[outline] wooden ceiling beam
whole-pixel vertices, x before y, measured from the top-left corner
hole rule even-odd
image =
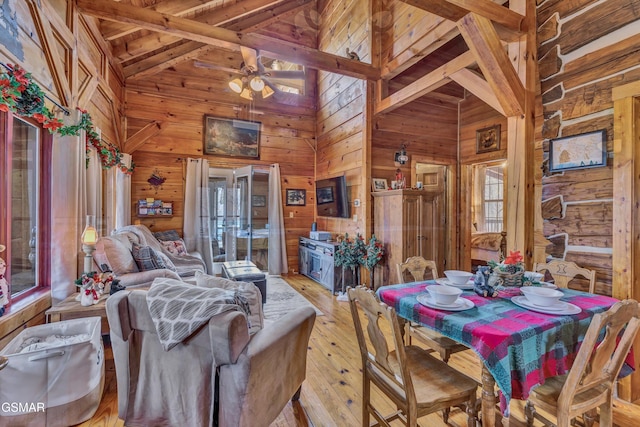
[[[506,115],[503,108],[495,94],[486,80],[482,76],[471,70],[465,68],[455,73],[451,74],[450,78],[493,108],[505,117]]]
[[[184,43],[123,67],[125,77],[130,78],[134,78],[147,77],[184,61],[194,59],[214,48],[213,46],[191,41],[188,41]],[[246,30],[241,26],[234,28],[238,31],[256,31],[269,25],[276,20],[310,7],[315,2],[308,0],[300,0],[306,2],[299,6],[298,3],[281,5],[272,9],[265,10],[256,15],[260,17],[261,21],[256,20],[254,16],[248,17],[241,20],[242,24],[248,25]],[[235,20],[227,24],[231,26]],[[222,26],[226,27],[227,23]]]
[[[445,0],[449,3],[460,7],[468,13],[474,13],[489,19],[495,23],[508,29],[516,32],[520,35],[525,35],[527,28],[524,16],[491,0]]]
[[[446,84],[450,81],[450,75],[475,63],[475,59],[474,55],[471,51],[467,51],[459,56],[419,79],[385,98],[378,101],[375,110],[376,114],[387,113],[397,108],[407,104],[420,97]]]
[[[169,14],[177,16],[183,16],[193,12],[197,12],[219,2],[219,0],[164,0],[146,7],[157,12]],[[103,35],[106,40],[113,40],[135,32],[142,28],[123,23],[109,21],[101,22],[100,29]]]
[[[496,32],[491,21],[484,17],[471,12],[458,22],[458,26],[465,41],[473,53],[482,72],[503,109],[504,113],[507,117],[520,115],[524,112],[525,92],[524,86],[510,61],[505,49]]]
[[[247,33],[254,32],[266,27],[278,21],[289,17],[311,8],[315,5],[315,0],[299,0],[283,4],[273,7],[266,8],[246,17],[235,19],[223,27],[233,31],[241,31]]]
[[[164,127],[166,127],[165,123],[161,121],[153,121],[145,126],[133,135],[126,140],[123,149],[126,153],[131,154],[142,147],[148,140],[154,137],[160,133]]]
[[[151,30],[163,33],[167,33],[214,46],[233,49],[240,45],[264,51],[271,57],[300,64],[306,66],[357,78],[373,80],[379,79],[380,71],[371,65],[314,49],[255,34],[241,34],[221,28],[195,21],[163,14],[153,11],[108,0],[77,0],[78,7],[81,12],[98,18],[129,23]]]

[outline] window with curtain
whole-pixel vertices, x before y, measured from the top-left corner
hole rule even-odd
[[[7,247],[0,255],[6,262],[5,278],[9,284],[8,300],[10,305],[40,289],[49,287],[50,243],[50,209],[51,153],[52,139],[50,134],[34,121],[25,119],[6,113],[0,113],[0,150],[2,154],[0,162],[0,244]]]
[[[499,232],[503,230],[504,222],[504,165],[502,164],[479,164],[473,166],[473,223],[474,227],[477,232]]]

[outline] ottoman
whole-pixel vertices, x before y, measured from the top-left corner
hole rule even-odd
[[[252,282],[260,290],[262,297],[262,304],[266,303],[266,275],[259,270],[251,261],[244,260],[242,261],[228,261],[223,263],[222,270],[224,277],[237,281],[248,282]]]

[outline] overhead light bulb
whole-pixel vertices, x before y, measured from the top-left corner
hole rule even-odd
[[[265,86],[262,91],[262,98],[265,99],[273,95],[274,93],[273,89],[272,89],[268,86],[265,85]]]
[[[236,78],[232,80],[228,83],[228,84],[231,90],[238,94],[242,92],[243,87],[243,83],[241,79],[240,78]]]
[[[259,92],[263,90],[265,86],[264,82],[259,76],[255,76],[250,82],[251,89],[252,89],[257,92]]]
[[[251,100],[253,99],[253,94],[248,88],[244,88],[240,94],[241,97],[246,99]]]

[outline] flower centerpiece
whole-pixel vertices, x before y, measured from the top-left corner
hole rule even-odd
[[[115,278],[112,272],[108,271],[109,272],[100,273],[94,271],[86,273],[83,273],[80,278],[75,281],[75,285],[79,287],[79,295],[75,298],[80,302],[82,306],[90,306],[96,304],[101,296],[105,291],[111,285]]]
[[[501,284],[504,286],[522,286],[523,279],[525,268],[524,263],[524,259],[520,251],[510,251],[509,255],[502,262],[498,263],[494,261],[489,261],[488,264],[492,269],[492,273],[491,273],[496,284]]]

